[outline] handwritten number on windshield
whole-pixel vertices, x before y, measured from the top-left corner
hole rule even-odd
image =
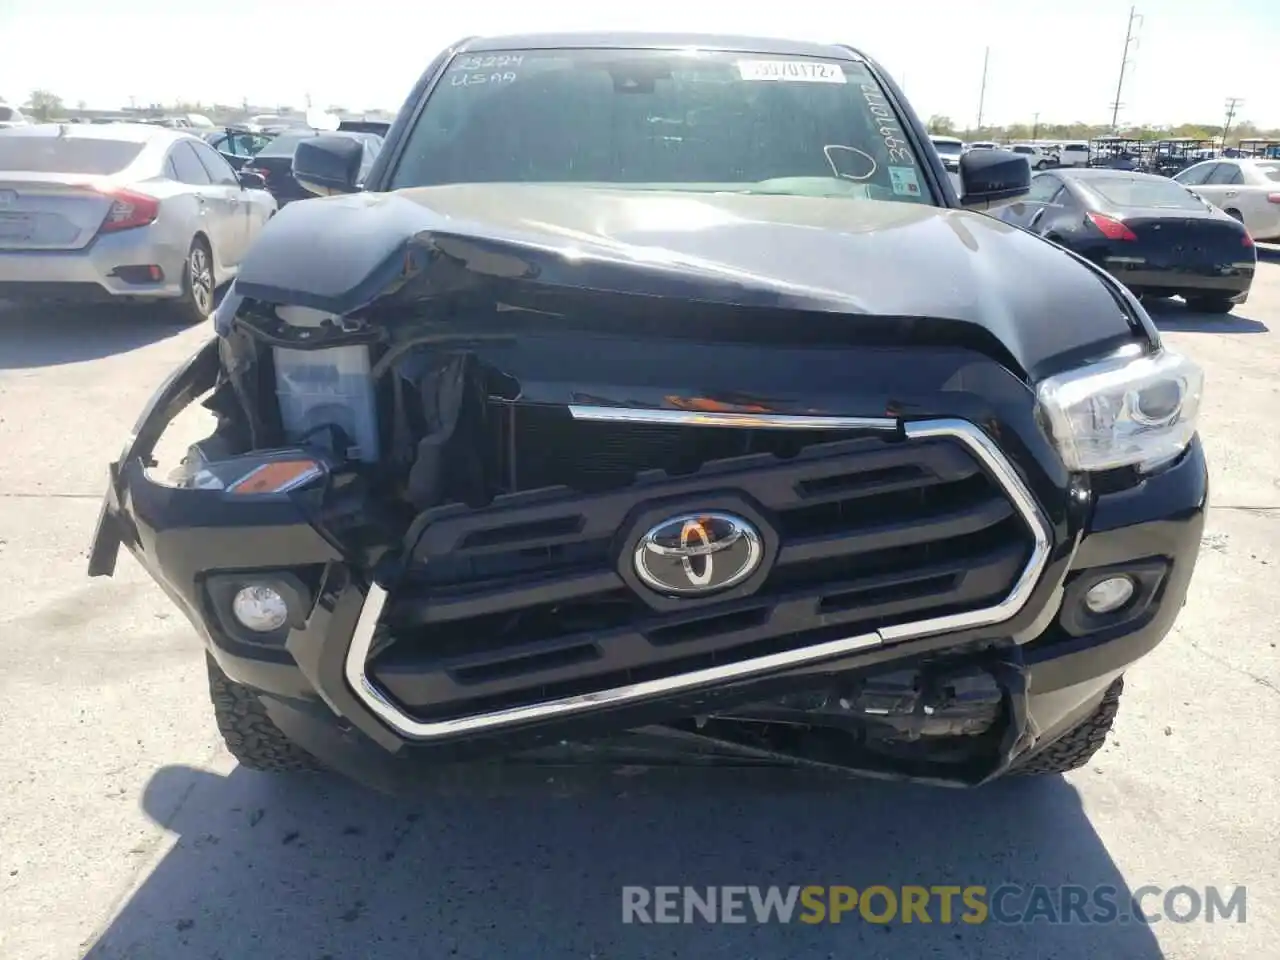
[[[914,165],[915,160],[906,141],[901,136],[902,131],[894,114],[883,94],[876,86],[869,84],[862,84],[860,88],[869,111],[875,122],[877,131],[885,146],[890,163],[909,164]]]

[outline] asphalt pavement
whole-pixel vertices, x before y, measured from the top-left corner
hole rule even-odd
[[[1280,589],[1280,252],[1268,250],[1250,302],[1227,317],[1196,316],[1176,301],[1152,308],[1168,339],[1208,368],[1203,432],[1211,463],[1213,506],[1190,599],[1171,637],[1131,672],[1113,738],[1089,767],[1064,778],[1005,782],[969,793],[868,782],[837,785],[784,774],[663,774],[625,769],[601,778],[549,774],[438,788],[411,799],[390,800],[335,779],[262,776],[237,768],[220,746],[206,695],[203,655],[186,622],[129,557],[113,581],[85,578],[86,551],[110,461],[155,385],[209,333],[131,316],[0,311],[0,786],[0,957],[4,960],[162,960],[504,958],[809,960],[893,957],[1218,960],[1272,956],[1280,939]],[[1123,895],[1145,887],[1248,888],[1245,921],[1061,924],[868,923],[849,916],[840,924],[624,925],[621,890],[624,885],[985,885],[1114,886]]]

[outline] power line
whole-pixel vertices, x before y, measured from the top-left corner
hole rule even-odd
[[[1115,99],[1112,105],[1113,111],[1111,126],[1113,132],[1118,132],[1118,116],[1122,105],[1121,96],[1127,68],[1133,64],[1129,57],[1130,47],[1136,45],[1137,36],[1134,31],[1135,25],[1141,26],[1144,18],[1136,12],[1136,7],[1131,7],[1129,15],[1124,46],[1120,66]]]
[[[1241,97],[1231,97],[1226,100],[1226,117],[1223,129],[1222,138],[1222,146],[1225,151],[1227,145],[1227,136],[1229,131],[1237,109],[1244,101]]]

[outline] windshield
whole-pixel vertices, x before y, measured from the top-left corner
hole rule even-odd
[[[22,131],[12,130],[0,138],[0,171],[17,171],[62,174],[80,174],[103,176],[115,174],[127,167],[141,152],[143,143],[135,141],[39,135],[33,136],[18,135]]]
[[[942,141],[934,140],[933,142],[936,149],[940,154],[951,155],[959,155],[964,151],[961,142],[949,141]]]
[[[1011,148],[1013,152],[1021,154],[1031,154],[1035,152],[1033,147],[1022,145],[1016,145]]]
[[[1184,188],[1172,180],[1108,177],[1087,180],[1088,188],[1116,207],[1184,209],[1189,210],[1203,209],[1203,204]]]
[[[466,182],[576,183],[625,188],[847,197],[931,203],[921,167],[880,87],[864,66],[856,62],[683,51],[542,50],[456,57],[438,81],[391,177],[391,189]]]

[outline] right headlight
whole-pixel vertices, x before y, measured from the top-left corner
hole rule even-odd
[[[1180,354],[1165,350],[1153,355],[1115,357],[1043,380],[1037,391],[1040,410],[1065,465],[1072,471],[1094,472],[1132,466],[1147,472],[1180,456],[1194,436],[1203,389],[1203,373],[1199,366]]]

